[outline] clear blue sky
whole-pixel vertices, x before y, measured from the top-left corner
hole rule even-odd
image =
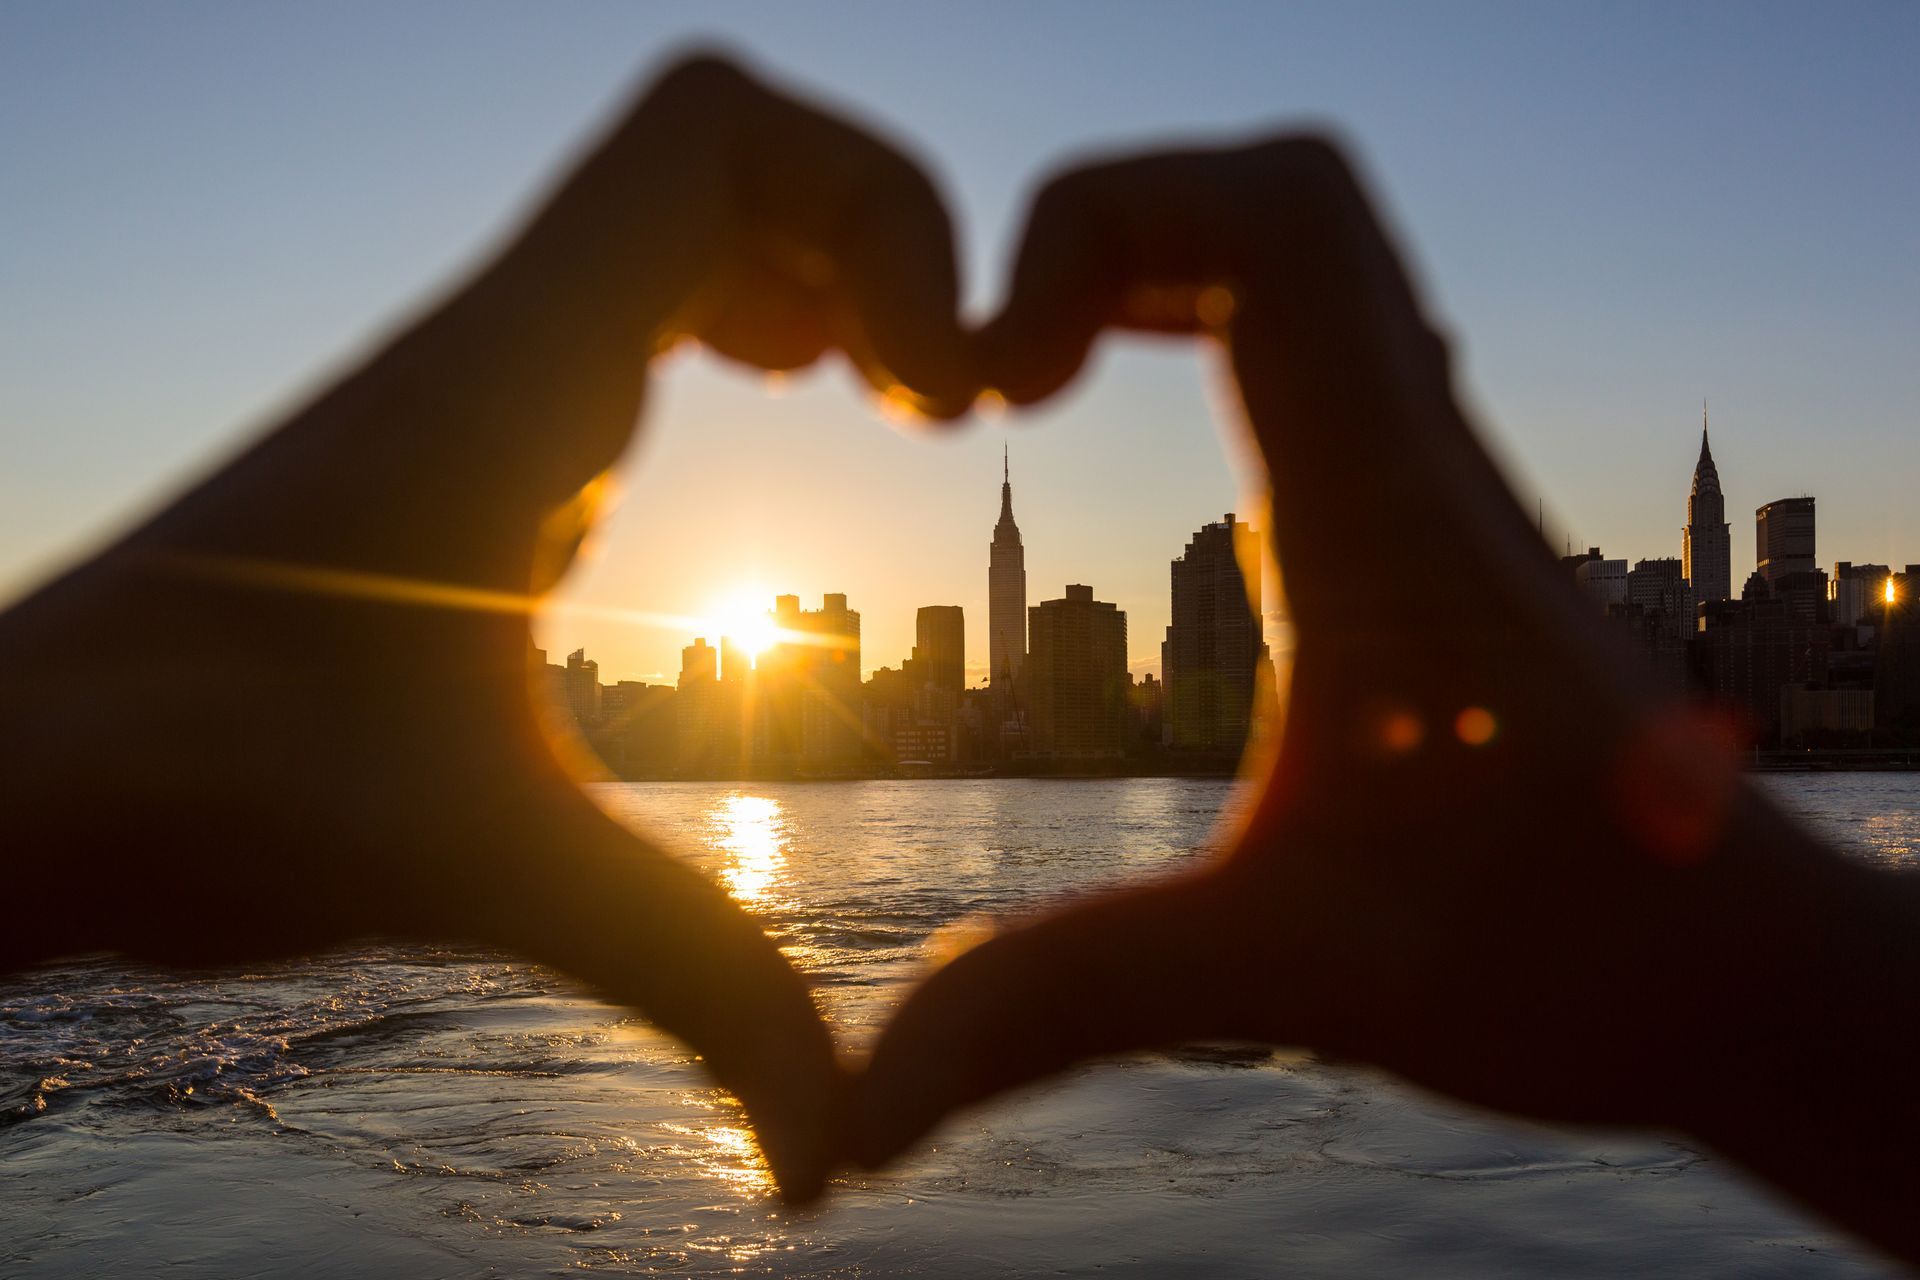
[[[1631,557],[1675,554],[1704,396],[1735,528],[1735,581],[1751,566],[1751,508],[1787,493],[1819,496],[1821,560],[1920,560],[1920,5],[960,5],[462,4],[4,4],[0,16],[0,592],[9,596],[179,487],[455,270],[506,226],[568,150],[664,53],[693,39],[720,40],[785,78],[884,122],[932,164],[957,210],[975,305],[986,306],[1032,179],[1067,156],[1169,135],[1249,134],[1305,119],[1336,124],[1355,142],[1459,344],[1464,384],[1528,498],[1544,492],[1551,534]],[[904,657],[918,603],[966,604],[971,658],[984,657],[986,547],[997,504],[999,427],[934,446],[890,434],[833,368],[768,401],[751,381],[707,367],[668,376],[603,556],[573,587],[581,598],[688,614],[736,586],[848,594],[865,615],[867,668]],[[1113,347],[1076,392],[1011,431],[1033,600],[1080,580],[1130,611],[1136,669],[1147,668],[1166,618],[1166,565],[1194,527],[1238,502],[1209,414],[1210,371],[1185,352]],[[587,643],[610,676],[672,673],[683,634],[622,632],[578,619],[545,630],[552,644]]]

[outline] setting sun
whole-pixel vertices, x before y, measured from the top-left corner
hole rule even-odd
[[[779,641],[779,632],[769,611],[772,598],[771,593],[756,590],[742,589],[724,598],[708,611],[709,627],[750,656],[757,657]]]

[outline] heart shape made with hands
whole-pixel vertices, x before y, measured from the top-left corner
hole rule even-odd
[[[1039,189],[1003,310],[977,332],[962,326],[949,221],[931,182],[900,152],[713,59],[695,59],[662,76],[490,265],[330,390],[124,541],[7,615],[4,652],[37,683],[9,694],[25,738],[58,746],[75,732],[63,690],[85,687],[136,715],[85,754],[115,786],[111,803],[36,810],[34,796],[71,794],[55,748],[13,764],[22,830],[97,860],[97,894],[86,925],[26,918],[0,951],[16,964],[90,945],[188,964],[300,953],[366,933],[497,943],[586,980],[688,1042],[745,1105],[782,1189],[805,1200],[845,1158],[884,1162],[953,1110],[1086,1057],[1206,1037],[1301,1045],[1381,1063],[1459,1095],[1551,1118],[1645,1118],[1662,1037],[1699,1010],[1680,998],[1650,1009],[1635,991],[1692,988],[1706,956],[1739,954],[1712,905],[1729,891],[1723,860],[1702,859],[1735,788],[1707,754],[1671,734],[1592,630],[1453,400],[1446,355],[1387,236],[1339,149],[1312,136],[1125,159],[1066,172]],[[859,1072],[848,1073],[798,974],[726,894],[598,810],[556,754],[527,695],[527,613],[564,568],[644,400],[646,354],[688,337],[754,367],[790,370],[838,348],[880,394],[938,420],[958,417],[986,387],[1023,407],[1064,387],[1107,328],[1192,335],[1224,351],[1273,488],[1271,531],[1297,637],[1285,731],[1248,822],[1220,861],[1168,883],[1087,901],[995,937],[940,970],[910,996]],[[225,860],[246,876],[154,878],[151,867]],[[1560,946],[1633,917],[1635,948]]]
[[[1289,136],[1248,146],[1151,154],[1075,169],[1042,185],[1023,232],[1005,307],[976,333],[961,329],[946,215],[920,171],[867,136],[709,67],[736,112],[757,119],[742,187],[759,210],[747,266],[719,274],[729,287],[688,310],[683,330],[749,365],[790,369],[840,347],[881,395],[940,419],[958,415],[986,388],[1019,408],[1065,387],[1107,329],[1191,336],[1224,350],[1273,489],[1272,535],[1297,637],[1285,733],[1274,758],[1256,763],[1260,800],[1220,861],[1164,884],[1090,900],[999,935],[944,967],[910,996],[854,1082],[843,1136],[863,1163],[882,1164],[955,1109],[1093,1056],[1211,1037],[1304,1046],[1378,1062],[1461,1096],[1557,1119],[1644,1117],[1648,1064],[1673,1022],[1699,1014],[1682,1000],[1653,1015],[1632,993],[1697,968],[1701,942],[1567,955],[1551,942],[1656,906],[1651,936],[1670,937],[1725,885],[1703,875],[1676,886],[1674,868],[1695,865],[1728,820],[1735,782],[1718,754],[1647,700],[1633,674],[1602,646],[1454,399],[1445,345],[1425,319],[1407,272],[1342,151],[1321,137]],[[1515,947],[1553,951],[1554,963],[1513,964]],[[1544,832],[1558,840],[1554,859],[1537,856]]]

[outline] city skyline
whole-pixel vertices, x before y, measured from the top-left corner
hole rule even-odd
[[[797,595],[810,599],[838,592],[860,601],[867,618],[869,644],[862,652],[862,676],[900,663],[914,647],[916,609],[941,602],[963,609],[966,620],[965,687],[987,684],[992,675],[991,557],[997,544],[1020,552],[1010,571],[1022,574],[1029,606],[1066,584],[1093,576],[1075,569],[1072,550],[1038,548],[1048,577],[1026,571],[1025,556],[1036,549],[1011,519],[1012,490],[1010,448],[1004,430],[978,431],[969,452],[993,443],[1000,479],[1000,519],[989,547],[988,571],[947,582],[919,583],[920,595],[887,600],[861,588],[852,574],[808,564],[802,574],[805,586],[783,581],[743,587],[732,581],[708,592],[709,608],[637,622],[621,616],[621,602],[604,596],[592,563],[562,586],[553,609],[536,616],[536,638],[540,646],[560,653],[581,646],[617,656],[606,665],[620,679],[672,682],[679,648],[703,629],[713,643],[761,628],[760,644],[772,643],[759,620],[771,614],[776,596]],[[1632,545],[1585,543],[1569,528],[1556,535],[1552,515],[1544,515],[1542,533],[1551,551],[1577,553],[1598,545],[1610,560],[1674,559],[1686,564],[1689,522],[1699,501],[1702,524],[1717,524],[1718,563],[1725,566],[1724,588],[1697,599],[1735,599],[1761,559],[1749,523],[1771,504],[1796,503],[1809,496],[1798,488],[1749,503],[1742,494],[1728,492],[1720,474],[1726,450],[1717,457],[1710,447],[1705,409],[1699,421],[1689,420],[1688,434],[1698,430],[1697,457],[1689,469],[1691,488],[1666,476],[1674,519]],[[1116,590],[1094,581],[1133,620],[1127,670],[1135,677],[1164,674],[1157,638],[1172,619],[1163,572],[1142,574],[1135,563]],[[1813,565],[1824,570],[1839,562],[1904,564],[1920,544],[1864,551],[1835,544],[1829,512],[1846,504],[1844,493],[1822,507],[1822,534]],[[1282,597],[1270,547],[1261,536],[1264,639],[1278,658],[1289,652]],[[1045,520],[1047,494],[1068,487],[1045,476],[1023,477],[1023,487],[1041,491],[1024,504],[1028,520]],[[1156,527],[1189,529],[1195,515],[1133,505],[1128,520],[1145,514]],[[1065,542],[1083,554],[1108,525],[1071,530]],[[891,546],[887,553],[906,552],[909,559],[943,548]],[[660,665],[649,667],[633,653],[660,655]],[[1243,488],[1238,495],[1243,506],[1259,507]],[[585,605],[585,614],[570,615],[569,604]],[[1162,567],[1176,552],[1152,563]],[[1037,438],[1022,432],[1023,443]]]
[[[1020,676],[1027,654],[1028,611],[1044,602],[1049,588],[1028,583],[1020,531],[1013,517],[1010,446],[1003,442],[999,513],[985,562],[986,591],[975,592],[956,586],[951,596],[978,594],[983,604],[924,602],[907,606],[913,617],[906,651],[863,649],[857,628],[853,646],[862,679],[884,668],[895,668],[927,646],[928,613],[957,615],[948,625],[958,628],[960,656],[941,660],[958,668],[961,688],[982,688],[1002,682],[1009,691]],[[652,632],[683,655],[687,644],[711,645],[717,659],[732,648],[752,667],[762,653],[783,644],[816,642],[781,619],[783,610],[796,609],[801,598],[860,600],[869,621],[876,615],[856,590],[805,591],[731,587],[713,596],[717,603],[704,614],[680,615],[621,609],[571,611],[564,605],[534,615],[535,645],[543,651],[562,652],[593,648],[577,636],[596,630],[627,637]],[[609,679],[671,684],[684,666],[637,673],[607,665],[595,650],[595,667],[606,667]],[[1131,676],[1159,675],[1163,664],[1160,652],[1147,657],[1128,655],[1127,670]],[[1241,552],[1251,550],[1271,577],[1271,556],[1257,535],[1245,537],[1247,525],[1239,523]],[[1172,619],[1173,607],[1162,599],[1158,636]],[[1258,610],[1265,586],[1251,593],[1257,616],[1270,624],[1273,616]],[[889,637],[899,629],[897,618],[881,629]],[[1180,552],[1166,557],[1178,575]],[[1136,603],[1147,613],[1155,612],[1150,600]],[[829,570],[819,579],[839,581]],[[1073,591],[1071,572],[1063,581]],[[1006,667],[996,682],[995,667]],[[1160,592],[1166,594],[1163,570]]]
[[[1009,459],[1003,446],[1000,511],[988,555],[990,676],[968,689],[963,607],[925,604],[915,609],[915,644],[899,665],[862,670],[863,618],[845,593],[824,593],[819,609],[806,609],[796,594],[777,595],[770,611],[733,613],[683,647],[674,681],[601,680],[601,664],[581,646],[555,664],[537,643],[529,655],[539,701],[554,724],[570,723],[612,771],[627,777],[869,776],[894,770],[972,776],[998,771],[1231,771],[1247,741],[1265,731],[1277,691],[1268,645],[1262,640],[1259,533],[1232,513],[1201,526],[1169,564],[1170,622],[1161,645],[1167,680],[1128,671],[1128,614],[1084,583],[1067,583],[1061,596],[1028,604],[1021,538],[1013,515]]]

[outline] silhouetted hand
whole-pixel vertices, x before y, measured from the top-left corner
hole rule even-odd
[[[784,370],[842,348],[873,384],[938,416],[960,412],[976,393],[957,319],[955,265],[946,212],[915,165],[862,131],[779,96],[716,60],[691,60],[662,77],[490,267],[280,427],[126,539],[0,617],[5,870],[16,897],[0,947],[0,968],[93,948],[188,964],[301,953],[361,934],[472,939],[511,948],[584,979],[688,1041],[748,1107],[776,1176],[790,1195],[814,1195],[826,1170],[839,1069],[804,983],[725,893],[603,816],[556,758],[529,699],[527,612],[564,566],[589,515],[595,483],[633,432],[649,358],[685,335],[749,364]]]
[[[1455,405],[1445,350],[1346,163],[1327,142],[1295,137],[1245,149],[1158,155],[1078,170],[1047,184],[1033,205],[1005,310],[981,335],[983,377],[1020,405],[1046,397],[1074,377],[1099,332],[1114,327],[1220,336],[1273,487],[1272,532],[1298,643],[1282,745],[1258,766],[1260,799],[1224,857],[1179,880],[1090,900],[996,937],[932,975],[881,1036],[862,1087],[860,1146],[869,1162],[885,1161],[955,1108],[1098,1055],[1213,1037],[1293,1045],[1384,1065],[1448,1094],[1550,1120],[1676,1125],[1717,1144],[1886,1245],[1915,1252],[1917,1109],[1906,1086],[1862,1090],[1862,1079],[1903,1079],[1914,1064],[1916,906],[1908,883],[1853,867],[1800,835],[1744,785],[1710,733],[1645,693],[1545,548]]]

